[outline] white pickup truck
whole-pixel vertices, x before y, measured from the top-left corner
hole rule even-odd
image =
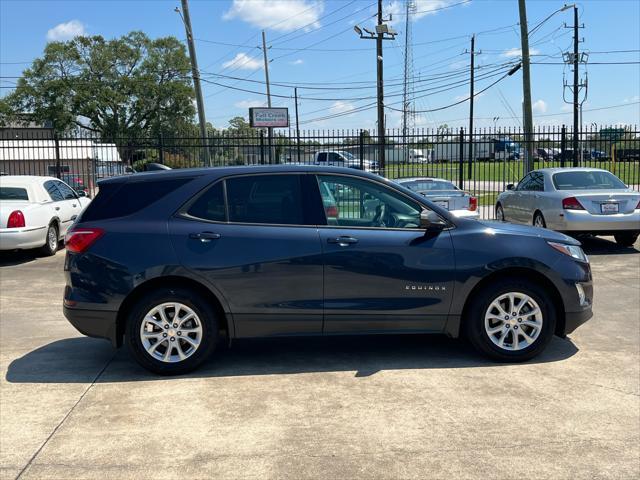
[[[326,166],[335,166],[359,169],[372,173],[379,173],[379,165],[377,161],[356,158],[354,155],[349,152],[340,150],[323,150],[315,152],[315,165]]]

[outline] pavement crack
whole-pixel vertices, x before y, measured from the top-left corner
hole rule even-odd
[[[115,351],[102,368],[97,374],[89,385],[74,404],[71,407],[61,420],[31,457],[15,478],[17,480],[21,478],[21,477],[33,463],[34,461],[50,440],[70,416],[79,404],[103,374],[114,358],[116,354]]]

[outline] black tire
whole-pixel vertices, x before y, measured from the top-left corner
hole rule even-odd
[[[495,211],[495,216],[496,220],[501,221],[506,221],[504,214],[504,211],[502,205],[498,203],[496,206]]]
[[[41,256],[53,256],[57,251],[59,247],[59,231],[56,223],[51,223],[48,227],[46,232],[45,243],[38,251]],[[56,238],[54,243],[53,238]]]
[[[626,232],[614,235],[615,240],[618,245],[625,247],[632,247],[635,243],[638,238],[639,233],[635,232]]]
[[[541,229],[542,228],[546,228],[546,222],[542,213],[538,211],[534,213],[532,224],[534,226],[538,226],[536,222],[540,222]]]
[[[516,278],[504,278],[484,287],[473,296],[466,310],[463,327],[466,336],[470,342],[479,352],[493,360],[503,362],[523,362],[535,357],[544,350],[554,334],[556,322],[556,313],[551,295],[545,289],[533,282]],[[485,328],[485,315],[493,301],[508,292],[517,292],[526,294],[534,300],[540,308],[542,315],[542,325],[538,337],[529,345],[519,350],[509,350],[501,348],[491,340]]]
[[[178,375],[192,371],[202,364],[212,353],[216,347],[218,336],[218,323],[216,313],[212,305],[195,292],[182,288],[161,288],[144,296],[131,308],[127,317],[125,336],[125,341],[131,354],[140,365],[150,371],[162,375]],[[195,351],[184,360],[168,363],[153,357],[145,348],[140,337],[140,331],[146,314],[158,305],[171,302],[178,302],[192,309],[199,319],[202,330],[202,335],[199,345]],[[179,341],[179,337],[173,337]]]

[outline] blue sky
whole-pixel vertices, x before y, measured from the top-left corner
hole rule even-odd
[[[260,32],[266,30],[270,59],[270,76],[273,83],[272,93],[286,98],[273,98],[273,106],[288,106],[293,120],[293,89],[288,85],[299,85],[301,129],[375,128],[376,108],[349,113],[353,109],[370,105],[375,94],[375,42],[358,38],[351,28],[355,23],[373,29],[374,0],[221,0],[217,1],[191,0],[190,7],[199,63],[202,73],[207,119],[217,127],[224,127],[231,116],[246,115],[248,107],[265,104],[265,96],[236,90],[229,87],[265,92]],[[476,75],[488,75],[476,83],[476,92],[498,79],[507,62],[517,61],[520,45],[517,0],[471,0],[464,5],[460,0],[418,0],[412,27],[416,110],[429,110],[454,103],[468,97],[467,77],[469,37],[476,32],[476,64],[485,66]],[[97,34],[110,38],[140,29],[152,37],[174,35],[184,40],[184,29],[179,16],[174,11],[180,0],[115,1],[99,0],[54,1],[0,0],[0,77],[15,77],[40,53],[49,39],[67,39],[78,34]],[[584,41],[580,48],[590,52],[588,71],[589,92],[584,107],[583,124],[640,123],[640,1],[590,0],[578,3]],[[561,52],[572,48],[572,30],[563,28],[563,23],[573,24],[572,9],[554,15],[531,37],[532,61],[554,64],[532,64],[532,97],[536,124],[554,126],[571,123],[571,107],[563,102],[563,71],[571,81],[571,72],[561,64]],[[496,116],[498,125],[519,127],[521,122],[522,78],[520,72],[503,80],[476,98],[476,126],[493,126]],[[401,99],[405,26],[403,0],[384,0],[385,13],[393,13],[393,26],[399,33],[396,40],[384,43],[386,105],[401,109]],[[440,125],[460,126],[468,124],[468,103],[450,108],[416,115],[416,126],[428,128]],[[566,2],[553,0],[527,0],[530,29]],[[400,127],[400,112],[387,109],[387,127]],[[3,78],[0,93],[7,94],[14,80]],[[633,64],[604,65],[611,62],[637,62]],[[247,80],[235,80],[215,75],[226,75]],[[326,119],[322,118],[342,113],[347,115]]]

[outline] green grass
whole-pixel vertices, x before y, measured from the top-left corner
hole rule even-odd
[[[515,183],[524,175],[524,166],[522,161],[508,161],[506,162],[475,162],[472,166],[471,180],[468,180],[468,163],[464,164],[463,176],[465,188],[474,188],[474,181],[496,181],[508,183]],[[396,178],[416,176],[425,176],[445,178],[457,183],[459,176],[459,163],[438,163],[436,164],[388,164],[384,175],[388,178]],[[596,162],[588,162],[587,166],[606,169],[614,173],[624,182],[629,185],[640,185],[640,162],[617,162],[614,166],[610,161]],[[561,162],[535,162],[534,168],[542,168],[559,167]]]

